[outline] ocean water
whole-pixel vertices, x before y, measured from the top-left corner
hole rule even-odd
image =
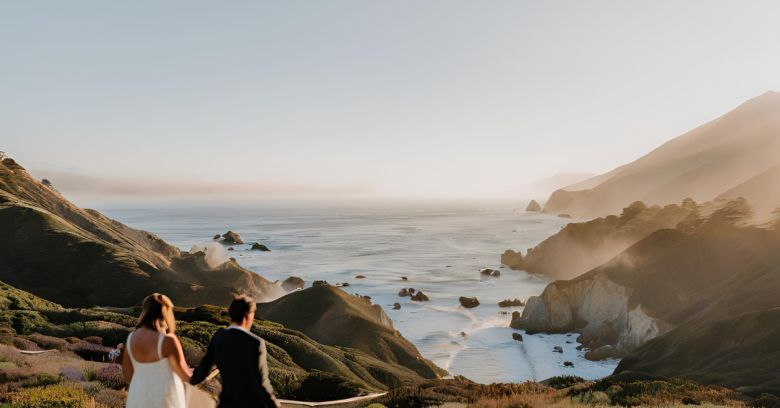
[[[247,205],[224,208],[208,208],[123,204],[97,208],[109,217],[134,227],[152,232],[183,250],[213,242],[212,237],[230,230],[239,233],[246,244],[230,246],[235,250],[224,253],[236,258],[241,265],[273,281],[293,276],[303,277],[309,286],[312,281],[321,279],[333,284],[347,282],[346,292],[371,296],[373,302],[381,305],[404,337],[414,343],[423,355],[454,375],[461,375],[481,383],[541,380],[557,375],[579,375],[589,380],[611,375],[618,361],[589,362],[575,348],[577,335],[531,335],[509,328],[510,312],[523,308],[498,308],[499,300],[517,298],[524,301],[530,296],[540,294],[551,279],[501,267],[500,256],[506,249],[523,250],[534,246],[560,229],[569,221],[545,214],[514,211],[510,206],[447,208],[405,206],[401,209],[379,208],[275,208]],[[404,286],[422,290],[432,301],[419,303],[396,295]],[[460,296],[478,297],[481,306],[466,310],[457,302]],[[501,277],[485,277],[478,272],[482,268],[499,269]],[[254,241],[268,245],[272,252],[248,250]],[[523,343],[511,339],[514,332],[523,334]],[[402,303],[401,310],[391,310],[394,302]],[[562,346],[564,353],[553,352],[554,346]],[[564,367],[564,361],[572,361],[575,367]]]

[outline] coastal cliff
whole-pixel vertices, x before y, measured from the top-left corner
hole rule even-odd
[[[671,204],[662,208],[658,206],[648,206],[641,202],[636,202],[623,209],[619,216],[610,216],[589,221],[569,224],[557,233],[530,250],[522,263],[505,253],[501,262],[513,269],[522,269],[532,273],[539,273],[558,279],[572,279],[602,264],[645,237],[658,230],[666,228],[673,228],[693,212],[698,210],[699,206],[691,200],[685,200],[679,205]]]
[[[616,214],[627,204],[636,201],[662,206],[678,202],[688,197],[700,202],[710,201],[720,196],[724,198],[746,197],[754,203],[758,212],[771,211],[780,205],[780,195],[774,193],[764,194],[768,191],[776,191],[777,176],[770,176],[780,163],[780,93],[770,91],[747,101],[724,115],[665,143],[642,157],[609,172],[557,190],[549,197],[543,211],[555,214],[566,213],[575,218],[590,219]]]
[[[626,357],[615,372],[635,371],[678,377],[695,378],[701,381],[733,387],[744,386],[756,387],[767,382],[774,369],[770,364],[754,364],[764,356],[780,354],[780,331],[768,331],[762,324],[749,324],[777,314],[771,310],[780,307],[780,252],[780,231],[745,226],[744,221],[750,212],[743,199],[719,203],[718,209],[703,218],[690,217],[673,229],[662,229],[654,232],[603,264],[574,279],[557,281],[549,285],[540,296],[530,298],[522,314],[514,313],[510,327],[531,332],[582,332],[578,340],[591,350],[585,358]],[[740,357],[727,363],[734,369],[745,370],[752,375],[707,376],[727,355]],[[698,344],[708,353],[697,351]],[[738,339],[754,339],[743,342]]]
[[[194,306],[206,303],[227,306],[234,293],[247,293],[262,299],[273,299],[287,292],[281,287],[230,260],[212,269],[202,258],[204,253],[186,253],[170,245],[152,233],[134,229],[104,216],[97,211],[78,208],[57,192],[34,179],[14,159],[6,158],[0,163],[0,235],[4,238],[0,249],[0,279],[16,287],[69,307],[114,306],[128,306],[136,304],[147,295],[154,292],[167,293],[177,305]]]

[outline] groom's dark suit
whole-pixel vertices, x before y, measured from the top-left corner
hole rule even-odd
[[[265,343],[261,338],[242,328],[236,326],[232,326],[227,329],[221,329],[216,332],[209,345],[206,355],[194,372],[191,380],[191,384],[197,384],[203,381],[215,367],[220,370],[223,385],[219,404],[220,408],[248,407],[255,408],[279,408],[280,405],[274,396],[268,376],[268,370],[266,361],[267,355]]]

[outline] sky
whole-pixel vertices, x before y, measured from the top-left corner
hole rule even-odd
[[[593,1],[423,1],[383,2],[349,1],[114,2],[0,1],[0,148],[35,174],[100,195],[150,197],[241,194],[247,191],[256,196],[516,197],[523,185],[561,173],[602,173],[638,158],[668,140],[724,114],[750,98],[780,87],[779,23],[780,2],[667,1],[655,2]]]

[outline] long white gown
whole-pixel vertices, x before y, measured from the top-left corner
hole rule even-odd
[[[161,348],[164,336],[159,334],[157,349],[160,360],[149,363],[140,363],[133,359],[131,341],[134,333],[130,333],[127,340],[126,349],[134,368],[134,373],[129,387],[126,408],[186,408],[185,390],[183,382],[173,370],[168,358],[162,358]]]

